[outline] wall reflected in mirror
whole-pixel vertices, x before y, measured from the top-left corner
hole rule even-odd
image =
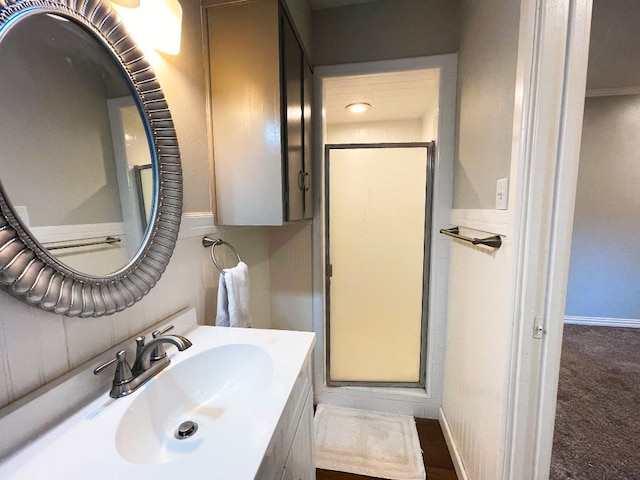
[[[155,183],[151,167],[150,207],[146,209],[146,218],[141,217],[140,193],[136,179],[136,167],[153,162],[147,133],[136,101],[130,92],[130,85],[104,45],[81,25],[59,15],[37,12],[15,23],[3,37],[0,46],[0,81],[4,87],[0,115],[0,180],[20,220],[46,248],[65,244],[86,243],[109,236],[119,238],[120,242],[50,251],[58,260],[74,270],[95,276],[104,276],[119,270],[130,262],[142,244],[153,204]]]

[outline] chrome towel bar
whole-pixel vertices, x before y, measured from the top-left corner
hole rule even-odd
[[[58,245],[48,246],[48,244],[43,244],[49,251],[56,250],[72,248],[91,246],[97,245],[108,244],[113,244],[121,242],[121,238],[111,236],[107,236],[104,240],[97,240],[88,242],[78,243],[73,243]]]
[[[476,238],[467,237],[459,234],[459,228],[458,226],[447,229],[440,229],[440,233],[451,237],[471,243],[475,245],[484,245],[493,248],[498,249],[501,247],[502,241],[500,236],[496,235],[489,237],[480,239]]]
[[[221,239],[216,239],[206,236],[205,236],[202,241],[203,246],[206,248],[211,248],[210,254],[213,262],[217,269],[223,274],[225,273],[223,267],[219,263],[215,255],[215,247],[221,245],[225,245],[233,251],[237,258],[238,263],[242,261],[240,256],[237,250],[229,243]]]

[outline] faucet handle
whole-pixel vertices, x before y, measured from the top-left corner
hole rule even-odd
[[[153,338],[157,338],[159,336],[164,334],[170,330],[174,328],[174,325],[169,325],[165,327],[166,328],[156,330],[152,332],[152,336]]]
[[[151,353],[150,357],[150,361],[154,362],[162,359],[166,357],[166,353],[162,344],[158,344]],[[169,325],[162,329],[156,330],[152,332],[152,336],[154,339],[162,335],[175,327],[173,325]]]
[[[116,355],[116,359],[117,363],[113,383],[114,386],[122,385],[129,382],[133,379],[133,375],[130,367],[126,359],[126,350],[120,350]]]
[[[105,370],[118,361],[118,357],[117,356],[112,359],[97,367],[93,370],[94,375],[98,375],[105,371]]]
[[[103,372],[113,364],[117,363],[113,381],[113,386],[125,384],[132,380],[133,377],[131,369],[126,360],[126,350],[122,350],[117,352],[115,358],[97,367],[93,373],[97,375]]]
[[[136,346],[136,358],[138,357],[143,348],[145,344],[145,337],[143,336],[139,336],[135,338]]]

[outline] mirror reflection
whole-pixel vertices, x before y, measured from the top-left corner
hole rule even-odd
[[[154,189],[153,158],[143,122],[128,85],[105,46],[82,26],[57,14],[36,12],[15,23],[0,41],[0,83],[5,86],[0,102],[0,173],[0,179],[17,215],[38,241],[46,247],[60,262],[77,271],[94,276],[104,276],[119,270],[127,264],[140,248],[153,208]],[[139,183],[136,172],[143,165],[147,171],[144,184]]]

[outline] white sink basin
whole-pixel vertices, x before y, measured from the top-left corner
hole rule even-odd
[[[201,447],[206,436],[219,434],[242,418],[248,416],[252,407],[271,380],[273,369],[272,359],[264,349],[250,344],[233,344],[216,347],[198,354],[163,372],[151,381],[137,396],[120,420],[116,434],[116,446],[119,454],[128,461],[141,464],[162,463],[172,461]],[[176,438],[176,432],[179,426],[186,421],[196,422],[197,428],[193,434],[185,438]]]
[[[107,392],[22,449],[0,463],[0,478],[4,480],[31,480],[41,478],[73,480],[118,480],[125,478],[140,480],[159,480],[179,478],[207,478],[213,480],[254,480],[271,448],[270,444],[295,383],[304,365],[309,359],[314,340],[313,333],[197,326],[182,332],[194,345],[181,353],[171,346],[167,350],[172,362],[167,368],[131,395],[113,400]],[[199,424],[192,436],[178,440],[174,435],[179,425],[187,420]]]

